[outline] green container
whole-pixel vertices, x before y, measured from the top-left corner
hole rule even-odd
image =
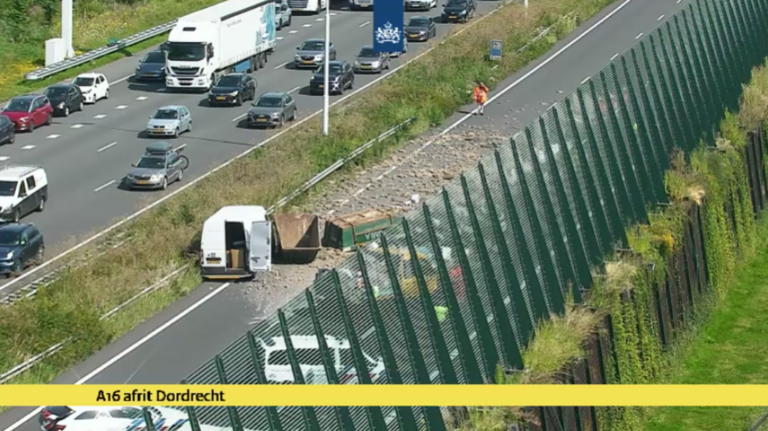
[[[335,248],[348,251],[359,245],[364,244],[376,238],[380,232],[393,224],[398,218],[388,213],[375,209],[368,209],[351,214],[339,217],[326,222],[325,230],[323,238],[323,246]]]

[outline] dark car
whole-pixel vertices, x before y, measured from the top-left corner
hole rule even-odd
[[[336,93],[343,94],[344,90],[353,88],[355,77],[353,69],[349,62],[343,61],[332,61],[328,63],[329,71],[329,94]],[[310,92],[313,94],[324,93],[324,65],[320,65],[313,74],[310,83]]]
[[[15,141],[15,125],[8,117],[4,115],[0,115],[0,144],[8,143],[13,144]]]
[[[208,99],[210,105],[216,105],[223,104],[240,106],[246,100],[254,100],[257,84],[255,80],[249,75],[242,73],[232,73],[221,77],[214,87],[210,91]]]
[[[140,81],[145,80],[165,80],[166,60],[165,54],[161,49],[156,51],[152,51],[148,53],[140,60],[138,65],[134,74],[135,78]]]
[[[78,111],[82,111],[84,106],[84,97],[79,87],[72,84],[56,84],[47,88],[44,93],[48,98],[52,106],[54,115],[60,115],[67,117],[71,112]]]
[[[437,35],[437,29],[433,18],[425,16],[413,16],[404,28],[404,34],[409,41],[426,41]]]
[[[44,243],[43,236],[35,225],[26,223],[9,223],[0,226],[0,274],[12,276],[18,275],[26,268],[35,264],[41,264],[44,259]]]
[[[252,103],[252,107],[248,113],[248,123],[249,127],[282,127],[286,121],[293,121],[297,119],[297,110],[295,100],[287,93],[270,92],[262,95],[257,100]]]
[[[38,125],[50,125],[52,118],[53,109],[47,97],[43,95],[25,95],[12,98],[5,107],[1,113],[10,119],[15,125],[15,131],[27,131],[32,132]]]
[[[457,22],[468,22],[472,17],[473,19],[476,9],[476,4],[475,0],[448,0],[443,6],[442,19],[444,23]]]

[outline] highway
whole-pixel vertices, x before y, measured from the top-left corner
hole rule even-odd
[[[237,285],[205,283],[181,300],[102,350],[74,369],[59,377],[54,383],[100,384],[111,383],[174,383],[179,382],[245,332],[254,321],[265,317],[282,304],[271,298],[263,298],[271,303],[269,307],[255,307],[252,302],[243,300],[244,293]],[[554,46],[547,54],[499,84],[491,94],[484,116],[466,115],[474,106],[465,106],[437,130],[451,130],[461,127],[490,127],[512,136],[516,128],[535,119],[541,111],[574,91],[580,83],[603,68],[614,56],[627,50],[644,35],[652,31],[686,4],[686,0],[619,0],[581,26],[567,38]],[[38,431],[33,408],[12,408],[0,416],[0,429],[27,431]],[[194,148],[204,147],[202,142],[182,138]],[[300,293],[302,287],[297,285],[290,294]],[[233,130],[224,136],[234,136],[239,132]],[[280,62],[272,60],[268,65],[273,67]],[[140,153],[141,147],[126,156]],[[427,148],[420,157],[429,157]],[[300,26],[295,19],[294,30]],[[341,49],[343,42],[335,41]],[[224,127],[219,119],[217,127]],[[140,141],[133,146],[144,144]]]

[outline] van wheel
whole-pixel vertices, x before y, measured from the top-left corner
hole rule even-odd
[[[37,210],[38,212],[42,212],[44,211],[45,203],[45,197],[42,197],[41,195],[40,201],[39,201]]]
[[[16,208],[13,213],[13,219],[12,219],[14,223],[19,223],[21,216],[19,208]]]

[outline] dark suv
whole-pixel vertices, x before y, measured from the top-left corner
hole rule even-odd
[[[345,61],[330,61],[328,65],[329,69],[329,95],[334,93],[343,94],[344,90],[354,88],[355,77],[353,69],[349,62]],[[314,73],[310,81],[310,90],[311,94],[324,94],[324,65],[321,64]]]
[[[43,236],[34,224],[28,223],[9,223],[0,225],[0,274],[11,276],[15,276],[21,273],[26,268],[33,265],[38,265],[42,263],[44,259],[44,241]]]
[[[443,5],[442,20],[445,23],[460,22],[468,22],[472,17],[473,19],[477,6],[475,0],[449,0]]]
[[[84,104],[84,97],[79,87],[73,84],[56,84],[47,88],[44,93],[48,98],[53,108],[54,115],[68,117],[71,112],[82,111]]]

